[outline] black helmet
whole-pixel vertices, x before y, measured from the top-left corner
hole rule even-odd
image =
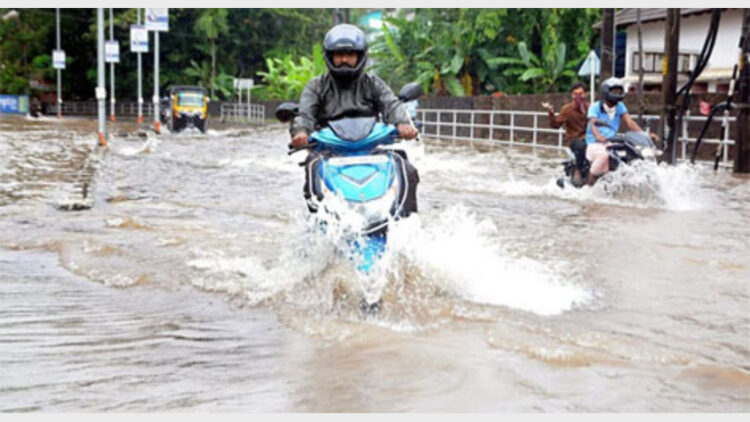
[[[347,80],[354,79],[360,75],[365,65],[367,58],[367,41],[364,32],[356,26],[348,24],[340,24],[329,30],[324,39],[323,46],[325,62],[331,75],[336,79]],[[337,68],[333,65],[333,52],[356,52],[358,57],[357,63],[355,67],[342,66]]]
[[[624,96],[624,86],[621,80],[615,77],[611,77],[604,81],[601,86],[601,94],[603,99],[611,102],[616,103],[623,100]],[[623,94],[615,94],[610,91],[618,88],[623,91]]]

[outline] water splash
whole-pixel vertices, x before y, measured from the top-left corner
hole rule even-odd
[[[389,245],[392,256],[404,255],[410,263],[420,268],[421,278],[439,286],[446,291],[462,299],[477,303],[511,307],[545,315],[555,314],[569,310],[577,304],[584,304],[591,296],[579,286],[568,283],[557,275],[566,263],[544,263],[527,258],[512,255],[498,243],[499,229],[488,219],[481,220],[461,205],[448,208],[422,229],[420,219],[414,217],[396,224],[390,234]]]
[[[702,168],[684,163],[672,167],[664,163],[658,166],[655,162],[637,161],[629,165],[623,165],[603,177],[592,187],[584,187],[580,189],[568,189],[560,190],[555,184],[555,180],[550,180],[544,188],[550,194],[568,199],[588,201],[641,208],[656,208],[677,211],[689,211],[705,209],[712,203],[710,196],[701,186]]]

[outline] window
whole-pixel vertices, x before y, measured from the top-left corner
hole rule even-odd
[[[644,59],[643,68],[645,73],[661,73],[662,71],[664,58],[664,53],[660,52],[644,52],[643,55]],[[688,73],[692,71],[693,64],[697,62],[697,54],[691,53],[680,53],[678,56],[678,72],[683,73]],[[632,70],[633,73],[638,73],[639,69],[640,55],[638,51],[633,51]]]

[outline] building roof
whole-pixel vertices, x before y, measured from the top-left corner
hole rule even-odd
[[[636,20],[637,8],[622,8],[615,16],[616,27],[628,26],[636,23],[637,19]],[[651,21],[664,20],[666,17],[666,8],[643,8],[641,11],[641,22],[643,23]],[[707,8],[682,8],[680,11],[681,16],[704,13],[711,11],[713,9]],[[593,25],[593,28],[598,29],[601,27],[602,22],[600,21]]]

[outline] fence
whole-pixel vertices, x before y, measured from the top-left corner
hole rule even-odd
[[[452,140],[454,145],[459,140],[490,145],[528,146],[548,149],[567,150],[563,140],[564,130],[549,128],[547,113],[530,111],[494,110],[417,109],[417,117],[423,123],[422,136],[435,139]],[[682,127],[678,139],[680,146],[678,159],[683,160],[689,159],[687,145],[696,142],[696,137],[708,117],[686,115],[683,119]],[[722,151],[722,165],[729,166],[728,151],[729,147],[734,145],[734,140],[729,138],[732,128],[736,123],[736,118],[721,116],[712,122],[714,129],[713,133],[718,132],[718,126],[725,124],[727,128],[720,140],[716,137],[709,139],[705,138],[701,141],[706,144],[721,145]],[[657,128],[659,120],[659,115],[643,115],[647,127]]]
[[[251,123],[265,123],[265,105],[261,104],[231,103],[222,103],[220,109],[220,117],[221,121],[239,121]]]
[[[78,115],[93,116],[97,115],[98,105],[97,101],[87,101],[83,102],[73,101],[62,103],[62,115]],[[115,102],[115,116],[138,116],[138,107],[137,102],[129,101]],[[153,103],[143,103],[142,110],[144,116],[153,116]],[[52,105],[49,109],[48,113],[53,114],[57,114],[57,109],[56,105]],[[105,106],[105,114],[109,116],[110,110],[110,104],[108,101]]]

